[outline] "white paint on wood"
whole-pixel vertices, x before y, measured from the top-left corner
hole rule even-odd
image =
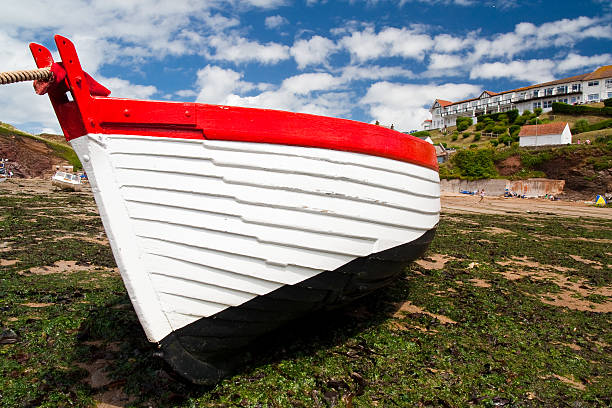
[[[335,269],[356,258],[412,241],[436,225],[439,219],[439,178],[435,171],[412,164],[363,154],[304,147],[237,142],[194,140],[122,135],[87,135],[72,142],[87,171],[115,257],[138,316],[150,340],[159,341],[169,333],[198,319],[244,303],[256,296],[268,293],[286,284],[296,284],[323,271]]]

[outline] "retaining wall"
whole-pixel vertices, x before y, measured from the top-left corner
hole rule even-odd
[[[441,192],[452,193],[459,193],[463,190],[472,191],[477,191],[484,189],[486,195],[493,196],[503,196],[506,188],[515,193],[529,197],[536,197],[548,195],[558,195],[562,193],[565,184],[565,180],[556,180],[541,178],[534,178],[530,179],[513,181],[504,179],[490,179],[476,180],[472,181],[455,179],[449,180],[443,179],[440,184]]]

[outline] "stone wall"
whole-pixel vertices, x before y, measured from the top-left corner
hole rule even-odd
[[[450,180],[442,179],[440,185],[442,193],[459,193],[463,190],[470,191],[477,191],[484,189],[486,195],[493,196],[503,196],[506,188],[515,193],[529,197],[540,197],[548,194],[557,195],[562,194],[565,183],[565,180],[554,180],[542,178],[534,178],[530,179],[513,181],[504,179],[490,179],[476,180],[472,181],[455,179]]]

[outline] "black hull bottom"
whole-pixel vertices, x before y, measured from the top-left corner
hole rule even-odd
[[[333,271],[325,271],[314,277],[294,285],[287,285],[265,295],[257,297],[237,307],[231,307],[212,316],[198,320],[170,334],[160,342],[163,357],[176,373],[193,383],[205,385],[211,385],[228,375],[242,363],[241,352],[257,338],[275,329],[292,320],[321,309],[339,307],[388,284],[402,273],[407,265],[424,253],[434,236],[436,227],[415,241],[364,257],[358,258]]]

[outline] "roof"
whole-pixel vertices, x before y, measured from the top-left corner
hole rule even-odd
[[[562,133],[568,124],[567,122],[552,122],[552,123],[533,125],[526,125],[521,128],[519,135],[519,137],[528,136],[554,135]]]
[[[583,79],[587,80],[590,80],[606,78],[612,77],[612,65],[606,65],[608,66],[603,66],[601,67],[589,74]]]
[[[577,81],[593,80],[597,79],[610,78],[612,77],[612,65],[608,65],[597,68],[595,71],[574,76],[538,84],[531,85],[506,91],[502,91],[497,93],[489,91],[484,91],[480,96],[456,102],[450,102],[437,99],[441,106],[455,105],[476,100],[480,98],[484,92],[490,95],[490,96],[501,95],[514,92],[518,92],[541,87],[552,86]],[[446,104],[442,104],[443,101]]]
[[[443,107],[449,105],[454,103],[449,101],[438,99],[435,100]]]

